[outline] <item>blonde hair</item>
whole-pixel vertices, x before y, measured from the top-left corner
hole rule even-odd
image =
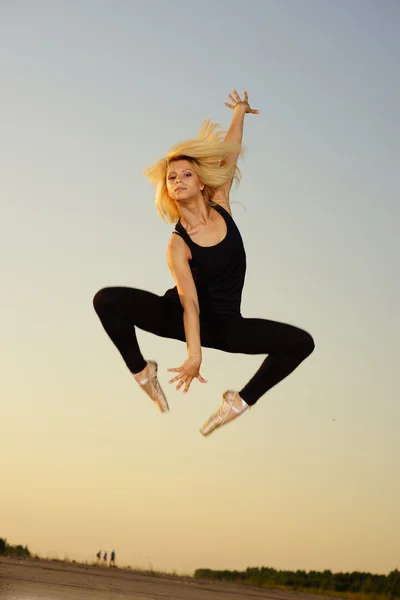
[[[234,179],[238,185],[240,181],[240,171],[236,164],[230,164],[225,161],[232,154],[242,155],[243,151],[241,142],[223,142],[224,132],[217,123],[211,123],[209,119],[205,119],[196,138],[179,143],[172,147],[164,158],[160,159],[154,164],[144,170],[144,174],[152,184],[156,185],[156,208],[161,217],[169,223],[176,223],[180,216],[176,202],[168,195],[166,180],[169,164],[174,161],[181,159],[190,161],[196,174],[204,185],[203,196],[208,206],[213,204],[212,198],[219,187]]]

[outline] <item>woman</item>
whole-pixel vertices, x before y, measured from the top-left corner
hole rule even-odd
[[[193,379],[206,383],[200,373],[203,347],[215,348],[226,352],[268,355],[252,379],[239,391],[228,390],[223,395],[222,405],[201,428],[201,434],[206,435],[241,415],[271,388],[292,372],[314,349],[313,339],[307,332],[289,325],[268,320],[241,317],[240,309],[246,266],[246,258],[242,239],[231,215],[229,194],[233,179],[239,180],[240,173],[236,163],[240,155],[245,115],[260,113],[250,107],[246,90],[242,99],[233,89],[233,95],[229,94],[230,103],[224,104],[235,112],[230,127],[223,140],[218,125],[205,121],[197,138],[175,145],[165,157],[144,172],[148,179],[157,185],[156,204],[159,213],[166,221],[176,224],[167,248],[167,261],[176,285],[161,297],[146,291],[122,287],[106,288],[99,291],[94,298],[94,307],[106,331],[120,352],[127,366],[139,384],[163,413],[170,409],[157,377],[158,363],[145,360],[140,351],[135,332],[136,327],[163,337],[186,341],[188,356],[181,367],[167,370],[177,374],[168,382],[187,393]]]

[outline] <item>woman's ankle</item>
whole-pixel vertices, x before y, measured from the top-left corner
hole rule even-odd
[[[138,373],[134,374],[134,378],[139,382],[148,377],[148,363],[146,363],[146,365],[144,369]]]

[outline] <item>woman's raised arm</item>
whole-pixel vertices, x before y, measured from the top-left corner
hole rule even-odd
[[[227,142],[241,142],[243,137],[244,118],[246,114],[259,114],[260,110],[255,110],[251,108],[248,99],[248,95],[245,89],[242,100],[236,90],[232,90],[232,94],[227,94],[232,103],[225,102],[226,106],[235,111],[229,128],[224,139]],[[229,203],[229,192],[232,185],[233,177],[232,180],[217,190],[215,201],[222,203]],[[231,155],[225,160],[225,164],[229,164],[236,165],[240,153],[236,153]]]

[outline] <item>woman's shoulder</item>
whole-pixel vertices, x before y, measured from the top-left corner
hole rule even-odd
[[[182,254],[188,257],[188,260],[191,256],[191,254],[188,246],[183,236],[176,228],[171,234],[168,244],[167,249],[168,254]]]
[[[189,238],[188,234],[186,230],[183,226],[180,219],[179,219],[175,225],[175,229],[172,232],[171,237],[174,238],[180,238],[183,240],[187,243]]]

